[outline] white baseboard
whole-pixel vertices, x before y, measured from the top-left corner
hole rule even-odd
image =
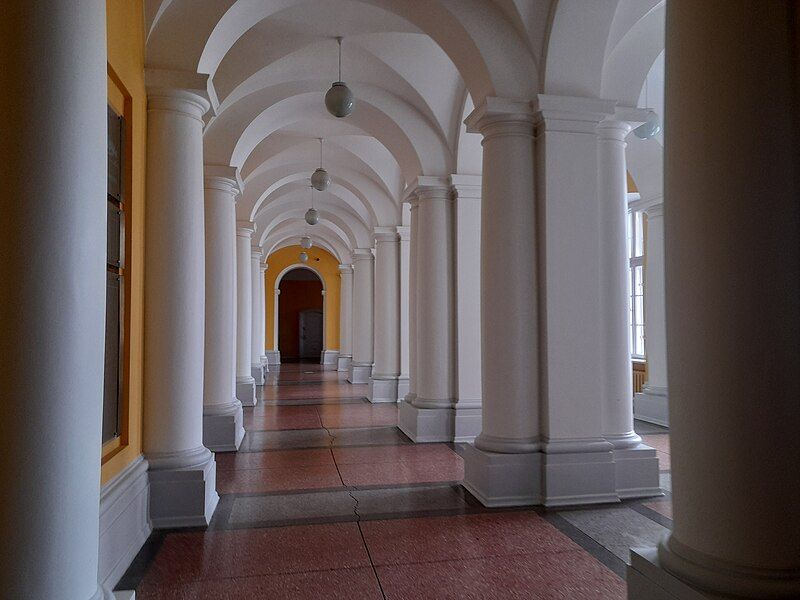
[[[669,427],[668,397],[666,388],[650,388],[645,386],[641,393],[634,394],[634,418],[643,421],[651,423],[665,427]]]
[[[100,583],[108,589],[113,589],[127,569],[149,536],[152,530],[149,520],[149,496],[148,463],[141,455],[119,474],[106,484],[101,490],[100,503],[100,526],[98,575]]]
[[[339,350],[323,350],[321,358],[321,364],[324,366],[338,366]]]
[[[268,365],[272,366],[273,365],[281,365],[280,351],[268,350],[264,353],[267,358]]]

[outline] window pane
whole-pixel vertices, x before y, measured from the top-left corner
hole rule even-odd
[[[120,302],[121,278],[115,273],[107,271],[105,353],[105,374],[102,433],[103,444],[119,435],[120,347]]]
[[[634,247],[635,256],[643,256],[644,252],[643,220],[643,214],[640,210],[635,213],[635,249]]]

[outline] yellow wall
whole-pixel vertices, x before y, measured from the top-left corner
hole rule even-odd
[[[631,172],[627,172],[627,192],[630,193],[638,193],[638,189],[635,182],[630,173]]]
[[[125,330],[126,343],[123,364],[124,387],[121,417],[122,435],[118,441],[107,444],[103,450],[101,480],[104,484],[142,453],[142,371],[143,327],[144,197],[146,114],[146,97],[144,81],[144,23],[143,0],[107,0],[107,35],[109,102],[118,113],[123,114],[126,120],[125,144],[126,158],[124,183],[128,214],[126,247]]]
[[[266,350],[275,350],[274,297],[275,284],[278,277],[286,268],[292,265],[301,265],[298,257],[300,252],[306,251],[309,257],[306,265],[314,269],[322,276],[325,293],[325,350],[339,350],[340,280],[338,266],[340,262],[324,249],[315,247],[305,251],[298,245],[283,248],[271,254],[267,260],[268,268],[265,274],[266,316]]]

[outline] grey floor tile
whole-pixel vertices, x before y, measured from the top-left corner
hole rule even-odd
[[[387,515],[401,513],[425,513],[423,512],[463,509],[467,507],[462,494],[457,486],[438,486],[434,487],[416,487],[352,491],[353,496],[358,500],[358,512],[360,516],[381,515]]]
[[[651,547],[656,545],[669,530],[635,511],[625,507],[615,508],[563,511],[558,514],[596,541],[622,560],[629,562],[629,553],[631,547]]]
[[[634,420],[634,426],[635,432],[641,435],[644,434],[650,435],[651,434],[669,434],[669,428],[638,420]]]
[[[322,492],[285,495],[249,496],[237,497],[234,501],[229,522],[233,526],[240,526],[244,524],[324,519],[352,515],[355,520],[354,506],[356,501],[346,492]]]
[[[660,486],[667,492],[671,493],[672,489],[671,484],[671,473],[667,472],[662,472],[659,477],[660,479]]]

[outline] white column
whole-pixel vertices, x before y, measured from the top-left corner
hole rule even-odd
[[[209,522],[218,501],[215,485],[215,464],[212,453],[203,445],[203,395],[205,296],[205,254],[202,117],[209,108],[209,102],[198,92],[151,86],[148,90],[146,253],[144,380],[144,450],[150,465],[150,516],[155,528],[202,525]]]
[[[534,187],[534,136],[533,115],[528,104],[489,97],[467,120],[469,131],[483,133],[483,183],[481,221],[481,317],[483,411],[482,431],[473,444],[466,447],[464,484],[483,504],[493,506],[536,503],[540,501],[541,466],[539,352],[539,316],[536,292],[540,284],[537,258],[540,234],[537,229]]]
[[[634,416],[638,419],[664,426],[669,426],[668,407],[665,304],[664,259],[664,231],[663,204],[660,200],[656,203],[648,206],[644,209],[647,220],[647,231],[645,239],[644,299],[647,371],[647,380],[641,392],[634,397]]]
[[[398,380],[400,372],[400,237],[395,227],[379,227],[374,230],[375,250],[374,339],[374,368],[370,381],[369,398],[371,402],[398,402]]]
[[[263,283],[258,280],[262,279],[261,265],[263,253],[259,247],[253,246],[251,250],[251,334],[250,338],[251,346],[250,362],[251,366],[251,373],[256,385],[264,385],[264,369],[261,359],[264,347],[261,341],[263,335],[264,307],[261,292]]]
[[[3,499],[0,503],[0,595],[6,598],[98,600],[111,597],[98,587],[98,546],[106,268],[106,107],[105,2],[94,0],[76,4],[67,0],[42,3],[14,0],[4,4],[0,36],[0,83],[5,120],[0,145],[3,168],[3,190],[0,196],[0,272],[0,346],[4,360],[0,378],[0,481],[3,485]]]
[[[416,265],[417,272],[416,327],[417,372],[416,395],[411,404],[404,402],[400,408],[400,429],[413,440],[419,442],[452,441],[454,434],[454,354],[453,249],[452,222],[453,206],[449,182],[444,178],[420,177],[415,190],[418,234]]]
[[[205,166],[205,320],[203,415],[203,441],[205,446],[214,451],[234,451],[238,449],[244,436],[242,408],[241,402],[236,398],[235,379],[235,337],[236,325],[235,300],[235,200],[239,192],[234,169],[229,167]]]
[[[255,391],[256,382],[253,376],[251,365],[252,343],[252,293],[251,240],[255,229],[253,223],[238,221],[236,231],[236,283],[237,293],[236,364],[236,395],[244,406],[255,406],[257,401]]]
[[[266,308],[266,283],[265,279],[268,268],[267,258],[265,255],[260,264],[258,281],[259,285],[259,306],[261,307],[260,318],[260,325],[257,331],[258,340],[258,346],[260,350],[259,360],[265,373],[269,372],[268,363],[268,358],[266,355],[266,329],[267,325]]]
[[[600,300],[604,361],[602,366],[603,382],[603,437],[616,448],[629,448],[640,444],[641,438],[633,431],[633,390],[630,339],[630,269],[627,248],[627,174],[625,154],[626,138],[633,127],[626,121],[608,120],[599,124],[597,131],[597,160],[600,239],[599,259],[601,267],[600,288]]]
[[[481,176],[453,175],[450,179],[454,200],[454,269],[455,287],[454,292],[456,331],[455,340],[455,368],[456,374],[454,386],[455,407],[454,442],[471,442],[481,432],[482,383],[481,370],[480,238],[481,200]]]
[[[665,127],[665,185],[666,299],[674,526],[656,551],[634,552],[629,573],[629,599],[697,598],[800,599],[800,511],[796,510],[800,485],[800,377],[800,161],[798,156],[797,13],[794,3],[715,0],[704,2],[672,0],[667,4],[667,79]]]
[[[410,213],[409,272],[409,315],[408,319],[409,339],[409,377],[408,392],[400,405],[400,411],[407,410],[406,404],[412,406],[416,396],[418,355],[417,346],[416,314],[417,310],[417,271],[418,217],[418,205],[416,197],[412,195],[409,199]]]
[[[338,372],[348,372],[352,358],[352,337],[353,331],[352,318],[353,314],[352,305],[353,283],[353,266],[350,264],[339,264],[340,282],[340,350],[337,368]]]
[[[402,400],[408,395],[410,388],[410,271],[410,226],[405,226],[397,227],[397,231],[400,237],[400,375],[398,379],[398,401]],[[410,222],[407,215],[405,221]]]
[[[373,359],[373,336],[374,322],[373,318],[374,304],[374,260],[371,248],[355,249],[353,253],[353,356],[348,377],[349,382],[355,384],[367,384],[372,373]]]

